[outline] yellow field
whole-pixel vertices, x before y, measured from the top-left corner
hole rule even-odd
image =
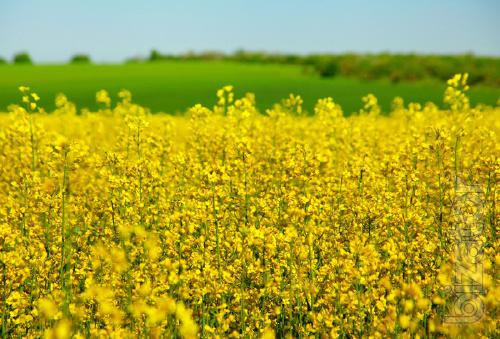
[[[331,98],[318,101],[313,117],[303,116],[300,97],[291,96],[262,115],[256,111],[252,94],[236,100],[229,85],[218,92],[219,102],[213,109],[195,106],[183,117],[149,115],[146,109],[132,103],[130,93],[122,90],[118,104],[112,106],[106,91],[96,94],[102,110],[76,115],[76,108],[63,96],[57,97],[57,111],[46,114],[37,107],[38,96],[22,87],[22,104],[0,117],[0,289],[1,331],[3,337],[130,337],[342,337],[346,338],[493,337],[498,334],[498,267],[500,260],[497,237],[500,107],[468,107],[466,76],[455,76],[445,95],[446,111],[434,105],[405,104],[396,98],[390,116],[382,116],[375,97],[366,96],[361,114],[346,118]]]

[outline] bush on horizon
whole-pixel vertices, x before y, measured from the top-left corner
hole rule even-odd
[[[14,55],[13,62],[15,64],[31,64],[33,63],[31,58],[29,54],[26,52],[21,52]]]

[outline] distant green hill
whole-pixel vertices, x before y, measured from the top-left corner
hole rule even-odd
[[[52,110],[55,95],[60,92],[64,93],[80,107],[95,108],[95,92],[101,89],[105,89],[115,96],[120,89],[125,88],[132,92],[135,101],[150,108],[154,112],[161,111],[171,113],[181,112],[198,102],[211,107],[216,101],[215,91],[222,86],[230,84],[235,86],[236,95],[242,95],[246,92],[255,92],[257,100],[257,106],[262,109],[269,107],[291,92],[303,96],[305,109],[311,112],[317,99],[330,96],[344,108],[345,114],[359,110],[362,104],[359,98],[371,92],[378,97],[383,109],[387,110],[394,96],[402,96],[406,101],[424,102],[430,100],[440,105],[446,84],[436,80],[430,80],[407,83],[393,83],[388,80],[365,81],[342,77],[322,78],[317,75],[304,72],[304,68],[299,65],[238,63],[225,61],[178,61],[174,60],[157,63],[145,63],[118,65],[93,65],[87,64],[65,65],[0,65],[0,110],[4,110],[9,104],[19,102],[20,96],[17,89],[19,85],[30,85],[42,98],[41,105]],[[473,104],[479,102],[494,105],[500,96],[500,87],[473,86],[470,93]]]

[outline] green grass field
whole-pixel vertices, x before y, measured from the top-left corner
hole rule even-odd
[[[306,74],[300,66],[244,64],[225,62],[187,61],[173,61],[158,63],[115,65],[0,65],[0,110],[4,110],[9,104],[19,102],[20,96],[17,89],[19,85],[30,85],[42,98],[42,106],[49,110],[54,107],[53,101],[56,93],[63,92],[80,107],[95,108],[95,92],[101,89],[106,89],[115,97],[117,92],[124,87],[132,92],[135,101],[148,107],[154,112],[178,113],[197,103],[212,106],[216,100],[215,91],[223,85],[231,84],[235,86],[236,96],[248,91],[256,94],[258,108],[264,109],[291,93],[299,94],[303,97],[305,109],[311,112],[317,99],[330,96],[343,107],[346,115],[361,108],[361,97],[371,92],[377,96],[384,110],[388,110],[391,100],[396,96],[402,96],[406,103],[413,101],[423,103],[430,100],[441,105],[445,84],[434,81],[393,84],[387,81],[364,81],[343,78],[323,79],[311,74]],[[495,104],[500,95],[500,88],[493,88],[478,86],[470,90],[472,103]]]

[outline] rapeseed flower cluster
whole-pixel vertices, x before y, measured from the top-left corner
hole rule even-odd
[[[405,103],[397,97],[388,116],[382,114],[375,95],[366,96],[360,113],[347,118],[331,97],[319,100],[312,116],[303,115],[301,97],[292,95],[263,114],[258,113],[252,93],[236,99],[230,85],[217,92],[218,101],[214,109],[196,105],[183,116],[151,115],[148,109],[133,103],[131,92],[121,91],[115,105],[106,91],[97,92],[100,111],[77,114],[76,106],[61,94],[56,97],[56,112],[36,111],[39,96],[22,86],[22,105],[12,105],[0,119],[0,331],[3,337],[91,338],[182,337],[271,338],[275,337],[414,338],[495,337],[498,333],[498,267],[500,260],[497,235],[500,107],[471,106],[465,93],[467,76],[454,76],[445,95],[446,110],[431,104]],[[480,320],[458,323],[445,321],[458,301],[447,288],[455,282],[453,271],[456,228],[466,214],[480,225],[482,271],[478,299],[482,306]],[[458,197],[462,186],[473,187],[477,196],[469,203]]]

